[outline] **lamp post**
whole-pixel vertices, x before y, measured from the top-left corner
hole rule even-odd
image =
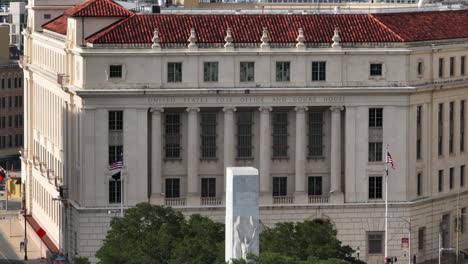
[[[27,217],[26,199],[26,187],[24,182],[23,187],[23,201],[24,225],[24,260],[26,261],[28,260],[27,249],[27,224],[26,221],[27,223],[26,215]]]
[[[358,246],[356,250],[357,259],[360,260],[360,247]]]

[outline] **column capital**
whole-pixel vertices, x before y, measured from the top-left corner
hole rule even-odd
[[[297,112],[303,112],[308,111],[308,107],[306,106],[297,106],[293,109]]]
[[[272,110],[272,107],[270,106],[261,106],[260,108],[259,106],[259,111],[264,113],[269,112],[273,111]]]
[[[189,107],[185,110],[189,113],[194,112],[200,112],[200,108],[196,107]]]
[[[222,110],[223,112],[228,113],[232,113],[237,111],[236,107],[224,107]]]
[[[334,112],[338,112],[344,110],[344,106],[340,105],[336,106],[332,106],[330,107],[330,111]]]
[[[156,113],[154,112],[160,113],[164,112],[164,108],[162,107],[151,107],[150,110],[151,113]]]

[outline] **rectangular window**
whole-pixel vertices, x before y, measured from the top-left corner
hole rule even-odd
[[[453,189],[454,179],[454,169],[453,167],[449,169],[449,188],[452,189]]]
[[[112,145],[110,146],[109,147],[109,165],[110,165],[115,162],[119,161],[123,161],[123,146],[121,145]]]
[[[421,60],[419,63],[418,61],[417,67],[417,71],[418,75],[422,75],[423,73],[423,63]]]
[[[453,148],[454,142],[454,102],[450,102],[449,105],[449,153],[452,154],[454,150],[454,146]]]
[[[443,191],[443,170],[439,170],[438,173],[438,191],[441,192]]]
[[[109,130],[112,131],[122,131],[123,129],[123,111],[109,111]]]
[[[308,153],[309,157],[322,157],[323,155],[323,112],[309,112],[309,140]]]
[[[180,62],[169,62],[167,65],[168,76],[167,77],[168,82],[182,82],[182,63]]]
[[[273,196],[287,196],[287,177],[273,177]]]
[[[443,155],[443,103],[439,103],[438,108],[438,155],[441,156]]]
[[[460,103],[460,151],[463,152],[464,152],[465,148],[465,115],[466,117],[465,110],[465,100],[461,100]]]
[[[380,176],[373,176],[369,177],[369,199],[382,199],[382,177]]]
[[[380,63],[371,63],[370,66],[370,76],[382,76],[382,64]]]
[[[122,65],[109,65],[109,78],[122,78]]]
[[[9,77],[7,81],[8,81],[7,85],[8,83],[8,88],[11,88],[11,80]]]
[[[380,142],[369,142],[369,160],[367,161],[372,162],[381,162],[382,160],[382,143]]]
[[[417,196],[421,196],[422,194],[422,173],[420,172],[418,173],[417,174]]]
[[[450,57],[450,65],[449,72],[451,77],[454,76],[455,72],[455,57]]]
[[[216,142],[217,138],[217,113],[210,113],[206,112],[201,114],[201,150],[202,158],[217,158],[217,146]]]
[[[12,108],[12,98],[10,95],[8,98],[8,104],[9,108]]]
[[[5,79],[1,79],[1,89],[4,89],[5,87]]]
[[[320,176],[310,176],[312,177],[308,177],[308,195],[322,195],[322,177]]]
[[[202,178],[201,181],[201,197],[216,197],[216,178]]]
[[[460,75],[464,76],[465,74],[465,58],[466,58],[465,56],[461,56],[460,61]]]
[[[369,111],[369,127],[372,128],[382,128],[383,118],[383,108],[370,108]]]
[[[180,179],[176,178],[169,178],[165,180],[165,197],[168,198],[179,198],[180,196]]]
[[[218,66],[219,66],[218,62],[204,62],[204,82],[218,82]]]
[[[109,182],[109,203],[112,204],[117,203],[121,203],[122,189],[123,186],[121,184],[120,171],[117,179],[110,179]]]
[[[371,254],[382,254],[383,252],[384,243],[383,242],[384,234],[381,232],[370,232],[367,234],[368,242],[368,253]]]
[[[439,78],[443,78],[444,76],[444,58],[439,58],[438,72]]]
[[[460,185],[462,188],[465,184],[465,165],[461,165],[460,170]]]
[[[254,82],[255,80],[255,63],[253,62],[240,62],[240,82]]]
[[[278,62],[276,62],[276,81],[279,82],[286,82],[290,81],[290,62],[280,61]]]
[[[422,106],[420,105],[418,106],[417,107],[417,112],[416,135],[416,157],[418,160],[422,158],[422,145],[421,147],[422,139]]]
[[[180,113],[166,113],[165,116],[165,156],[167,159],[176,158],[180,158],[180,153],[181,149],[180,142],[180,132],[181,126]]]
[[[13,126],[13,120],[12,116],[8,116],[8,126],[11,127]]]
[[[424,249],[425,233],[425,229],[427,228],[423,227],[420,227],[418,230],[418,248],[419,250],[423,250]]]
[[[272,136],[273,138],[273,158],[283,158],[288,156],[288,112],[273,112],[272,116],[273,130]]]
[[[253,143],[252,141],[253,135],[252,131],[253,121],[253,112],[238,112],[237,115],[237,158],[251,158],[252,156]]]
[[[322,61],[318,62],[314,61],[313,63],[312,61],[312,81],[325,81],[326,79],[326,62]]]

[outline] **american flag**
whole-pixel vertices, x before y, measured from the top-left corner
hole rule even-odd
[[[392,158],[391,154],[387,151],[387,163],[391,164],[391,165],[394,170],[396,169],[396,165],[393,159]]]
[[[110,170],[122,169],[123,167],[123,161],[117,161],[113,162],[109,167],[109,171]]]

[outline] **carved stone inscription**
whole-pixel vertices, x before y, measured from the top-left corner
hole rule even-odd
[[[230,104],[238,106],[243,105],[250,106],[248,105],[256,106],[264,104],[280,105],[283,104],[287,105],[292,104],[300,104],[309,105],[313,104],[322,105],[343,104],[345,101],[345,96],[271,96],[233,96],[227,95],[225,96],[208,96],[200,97],[196,96],[190,97],[173,97],[165,96],[148,98],[149,103],[153,105],[166,106],[168,107],[173,106],[186,106],[187,104],[202,105],[211,105]]]

